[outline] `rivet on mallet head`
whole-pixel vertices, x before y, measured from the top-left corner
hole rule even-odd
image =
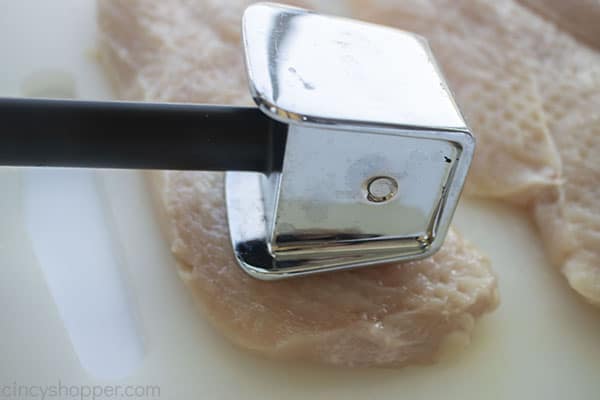
[[[398,191],[398,183],[394,178],[386,176],[379,176],[370,179],[367,184],[367,199],[372,202],[376,203],[380,203],[385,202],[392,199],[396,195]]]

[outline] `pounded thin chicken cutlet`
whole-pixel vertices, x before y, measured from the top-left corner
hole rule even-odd
[[[274,358],[302,359],[343,366],[398,366],[435,361],[443,350],[467,344],[476,319],[497,305],[496,282],[489,268],[489,261],[459,236],[455,231],[450,231],[443,250],[433,257],[424,261],[344,272],[338,272],[276,282],[259,281],[246,275],[236,264],[229,240],[223,197],[223,176],[219,173],[195,172],[163,172],[153,178],[161,201],[170,219],[168,225],[173,251],[180,263],[181,276],[211,319],[233,343]]]
[[[470,176],[469,191],[478,195],[502,198],[528,206],[539,228],[552,262],[558,265],[572,287],[589,302],[600,306],[600,156],[600,53],[578,41],[575,37],[594,38],[597,45],[600,19],[590,23],[592,15],[600,16],[600,2],[581,0],[565,2],[553,1],[521,0],[548,15],[555,15],[557,26],[514,0],[409,0],[397,1],[375,0],[352,0],[356,14],[365,19],[417,32],[428,38],[467,119],[478,140],[478,147]]]
[[[229,241],[224,204],[222,174],[197,172],[158,172],[153,177],[164,224],[179,264],[181,276],[211,320],[228,337],[240,346],[274,358],[311,360],[329,364],[349,366],[400,366],[434,361],[447,346],[467,343],[476,319],[495,308],[498,302],[496,280],[485,257],[451,230],[442,250],[434,257],[420,262],[320,275],[280,282],[261,282],[246,276],[236,264]],[[99,5],[102,54],[121,98],[239,104],[250,104],[240,45],[239,30],[241,14],[250,1],[182,0],[164,0],[153,2],[138,0],[100,0]]]
[[[600,0],[573,0],[569,1],[561,0],[519,0],[519,2],[529,7],[539,14],[550,20],[562,29],[572,34],[582,41],[590,46],[600,49]]]

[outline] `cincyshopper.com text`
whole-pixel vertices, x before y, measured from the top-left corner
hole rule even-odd
[[[160,387],[156,385],[80,385],[66,384],[59,380],[56,384],[46,385],[26,385],[15,382],[8,384],[0,383],[0,399],[38,399],[42,400],[51,399],[70,400],[74,399],[83,400],[110,399],[158,399],[161,395]]]

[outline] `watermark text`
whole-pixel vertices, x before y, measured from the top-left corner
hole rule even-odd
[[[76,399],[80,400],[113,399],[158,399],[161,395],[161,388],[157,385],[79,385],[67,384],[59,380],[56,384],[44,385],[27,385],[14,382],[7,384],[0,383],[0,399],[38,399],[42,400],[51,399]]]

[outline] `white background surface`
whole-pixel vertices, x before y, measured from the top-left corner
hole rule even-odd
[[[560,275],[546,263],[534,229],[524,214],[510,208],[486,202],[463,201],[455,221],[464,234],[490,255],[500,279],[501,308],[478,323],[472,345],[464,352],[435,366],[394,370],[337,370],[332,368],[267,361],[245,353],[230,345],[200,316],[176,274],[169,251],[158,230],[141,177],[136,172],[1,169],[0,174],[0,328],[0,385],[57,385],[103,385],[148,384],[161,386],[161,399],[202,398],[278,398],[301,399],[315,398],[500,399],[538,398],[551,399],[593,399],[600,393],[600,312],[582,303],[567,287]],[[94,4],[92,0],[16,1],[0,0],[0,95],[18,95],[26,78],[50,69],[66,72],[74,78],[78,98],[109,98],[110,91],[92,57],[95,38]]]

